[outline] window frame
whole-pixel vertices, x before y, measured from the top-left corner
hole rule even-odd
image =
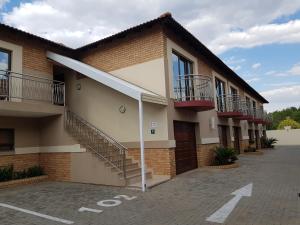
[[[12,132],[8,135],[11,135],[12,143],[7,142],[5,146],[5,144],[2,144],[2,146],[0,142],[0,154],[3,153],[8,153],[8,152],[10,153],[15,151],[15,129],[11,128],[0,128],[0,139],[1,137],[1,131],[7,131]],[[11,148],[7,149],[1,150],[2,147],[4,147],[7,146]]]
[[[2,52],[8,54],[8,66],[7,71],[11,71],[12,65],[12,51],[10,50],[5,49],[0,47],[0,54]]]
[[[173,82],[173,86],[174,92],[179,92],[179,96],[181,100],[191,100],[192,96],[194,96],[193,80],[188,80],[190,79],[184,80],[180,79],[191,75],[194,73],[194,67],[195,63],[191,60],[173,49],[172,52],[172,66]],[[174,65],[173,56],[176,56],[177,62],[176,61],[177,66],[177,70],[178,74],[174,74]],[[183,68],[180,67],[182,61],[183,65]],[[176,89],[180,89],[176,91],[175,91]],[[182,72],[183,70],[183,74],[181,74]],[[178,81],[179,78],[179,83]]]

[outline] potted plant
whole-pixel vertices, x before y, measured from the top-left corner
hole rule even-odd
[[[227,165],[232,164],[238,159],[236,151],[232,148],[222,147],[217,147],[215,151],[215,159],[214,164],[217,165]]]
[[[270,137],[272,138],[267,138],[263,139],[263,146],[266,148],[274,148],[274,146],[277,142],[278,140],[276,138]]]

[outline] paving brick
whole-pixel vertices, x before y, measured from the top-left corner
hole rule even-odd
[[[260,156],[251,156],[241,155],[239,162],[242,167],[226,170],[220,170],[201,168],[179,175],[170,181],[154,188],[145,193],[139,191],[122,188],[63,182],[48,182],[9,189],[0,191],[0,202],[5,203],[65,219],[71,220],[80,225],[130,225],[134,224],[157,225],[215,225],[205,219],[226,203],[233,197],[232,192],[252,182],[254,187],[252,197],[243,197],[224,224],[229,225],[300,225],[300,199],[297,195],[300,191],[299,167],[300,157],[300,147],[281,147],[274,150],[265,150],[265,154]],[[57,223],[0,207],[0,225],[13,225],[17,224],[28,225],[36,224],[53,225]],[[110,199],[119,194],[134,195],[139,197],[131,201],[122,200],[122,204],[115,207],[105,208],[97,206],[97,202],[101,200]],[[102,214],[90,213],[78,213],[79,207],[87,207],[105,210]]]

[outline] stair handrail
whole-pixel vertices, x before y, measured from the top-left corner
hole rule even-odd
[[[122,161],[121,166],[108,159],[104,156],[102,155],[91,146],[87,146],[92,150],[99,156],[109,163],[112,166],[118,170],[123,173],[124,178],[126,178],[126,156],[127,148],[117,141],[112,137],[93,125],[75,113],[71,111],[68,109],[66,109],[65,114],[65,120],[66,126],[71,117],[75,118],[78,121],[85,126],[91,129],[99,135],[110,144],[114,147],[118,149],[119,152],[122,157]]]

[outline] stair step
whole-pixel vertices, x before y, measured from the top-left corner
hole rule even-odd
[[[139,164],[137,163],[130,163],[132,164],[127,164],[126,167],[126,169],[132,169],[139,168]]]
[[[132,164],[127,164],[126,167],[126,171],[131,171],[132,170],[139,169],[140,170],[139,164],[137,163],[130,163]],[[115,168],[112,168],[113,173],[114,172],[118,172],[119,170]]]
[[[126,166],[132,164],[132,159],[126,159]],[[106,166],[110,166],[111,165],[107,162],[106,161]]]
[[[131,176],[141,174],[141,170],[138,166],[137,168],[129,169],[127,167],[126,172],[126,176]],[[122,176],[123,172],[119,172],[119,175]]]
[[[141,182],[142,176],[141,178],[141,173],[138,174],[129,176],[126,177],[127,183],[128,185],[136,183]],[[152,178],[152,174],[149,170],[147,173],[146,171],[146,179],[150,179]]]

